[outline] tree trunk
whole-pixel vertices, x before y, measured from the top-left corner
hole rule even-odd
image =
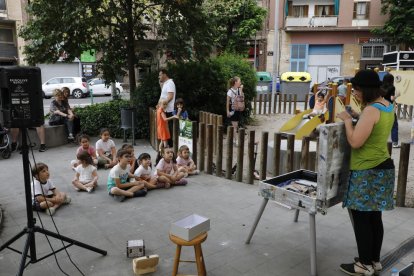
[[[132,0],[128,0],[127,22],[127,55],[128,73],[129,77],[130,93],[131,96],[135,91],[136,87],[135,68],[134,64],[135,60],[134,36],[133,24],[132,5]]]

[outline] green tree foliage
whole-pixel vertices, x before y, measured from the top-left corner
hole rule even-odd
[[[70,62],[79,57],[82,52],[93,49],[102,54],[98,61],[97,66],[107,81],[114,81],[117,75],[124,75],[128,72],[131,90],[134,91],[136,81],[134,70],[139,61],[136,55],[135,42],[146,39],[147,31],[155,26],[159,26],[159,39],[164,39],[172,44],[166,46],[170,49],[177,47],[175,59],[185,58],[183,49],[191,49],[191,44],[204,50],[196,53],[205,55],[209,53],[208,43],[202,42],[209,37],[201,35],[206,26],[206,22],[201,7],[202,0],[142,0],[138,1],[132,0],[70,0],[36,0],[29,3],[27,8],[30,18],[29,23],[20,29],[20,36],[28,42],[24,50],[29,64],[44,63],[54,63],[61,57],[63,52],[67,55],[65,61]]]
[[[256,0],[206,0],[204,4],[204,9],[208,16],[211,26],[213,26],[212,30],[215,43],[220,50],[241,53],[245,52],[246,48],[245,40],[254,37],[257,31],[263,29],[263,24],[267,14],[266,10],[258,6]]]
[[[228,90],[228,80],[234,76],[238,76],[242,79],[247,107],[243,115],[242,123],[247,121],[251,112],[251,102],[256,94],[255,89],[257,83],[254,69],[239,55],[224,53],[223,55],[203,62],[191,62],[172,64],[168,67],[169,73],[175,84],[177,89],[177,97],[183,98],[185,102],[185,107],[189,114],[190,120],[198,121],[199,111],[204,111],[222,115],[226,121],[226,94]],[[149,131],[148,114],[148,107],[155,107],[159,98],[160,92],[160,88],[158,80],[158,72],[154,72],[146,76],[137,90],[137,98],[133,100],[138,108],[138,115],[137,121],[142,121],[142,127],[148,127],[140,132],[148,135]]]
[[[395,44],[403,44],[408,49],[409,47],[414,48],[414,0],[408,0],[404,1],[398,0],[381,0],[382,5],[381,12],[390,16],[382,28],[373,29],[373,33],[379,35],[388,39],[390,43]]]

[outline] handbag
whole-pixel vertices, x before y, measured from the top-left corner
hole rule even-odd
[[[60,125],[64,124],[64,118],[60,115],[56,114],[52,114],[50,117],[49,121],[49,125]]]
[[[241,95],[239,91],[239,89],[236,96],[235,94],[234,100],[232,104],[232,109],[235,111],[244,111],[245,109],[244,95]]]

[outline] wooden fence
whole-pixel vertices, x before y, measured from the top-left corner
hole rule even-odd
[[[277,176],[282,172],[289,172],[298,169],[308,169],[312,170],[317,167],[317,159],[318,153],[311,155],[309,147],[311,140],[309,136],[302,139],[301,149],[295,149],[295,138],[293,134],[279,133],[273,133],[273,149],[272,168],[268,168],[269,132],[262,132],[259,144],[255,139],[255,131],[248,131],[247,136],[247,141],[245,141],[245,129],[241,128],[238,133],[238,139],[239,143],[237,146],[233,145],[233,126],[227,127],[227,134],[225,139],[224,136],[225,129],[222,123],[222,116],[205,112],[200,112],[200,123],[192,121],[193,131],[193,145],[192,158],[197,165],[200,171],[220,177],[224,177],[228,179],[234,179],[239,182],[244,182],[249,184],[253,184],[255,178],[254,174],[256,166],[257,157],[259,157],[258,173],[261,180],[271,177]],[[405,206],[406,190],[409,160],[410,143],[401,143],[400,157],[398,164],[397,189],[396,202],[397,206]],[[152,146],[158,150],[158,143],[156,137],[155,109],[150,108],[150,141]],[[178,120],[174,120],[174,132],[173,136],[174,144],[174,150],[177,151],[178,139]],[[295,152],[300,152],[299,168],[294,166],[295,160]],[[282,140],[286,140],[286,147],[282,149]],[[389,143],[388,148],[391,154],[392,148],[391,143]],[[283,152],[285,158],[281,158]],[[318,144],[318,140],[314,140]]]
[[[288,114],[295,114],[298,107],[298,102],[296,94],[282,94],[278,93],[273,95],[272,93],[264,93],[256,96],[253,100],[253,114],[256,115],[275,114],[279,113]],[[308,108],[309,94],[305,95],[304,107],[305,111]]]

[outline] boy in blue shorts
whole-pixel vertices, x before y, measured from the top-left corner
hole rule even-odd
[[[117,151],[118,164],[113,167],[110,171],[108,176],[107,187],[108,192],[110,196],[113,196],[115,200],[121,202],[127,197],[141,197],[146,195],[147,191],[145,188],[145,183],[142,181],[134,181],[136,179],[134,175],[130,173],[130,166],[129,162],[131,157],[130,153],[126,150],[121,149]],[[134,179],[131,182],[130,179]]]

